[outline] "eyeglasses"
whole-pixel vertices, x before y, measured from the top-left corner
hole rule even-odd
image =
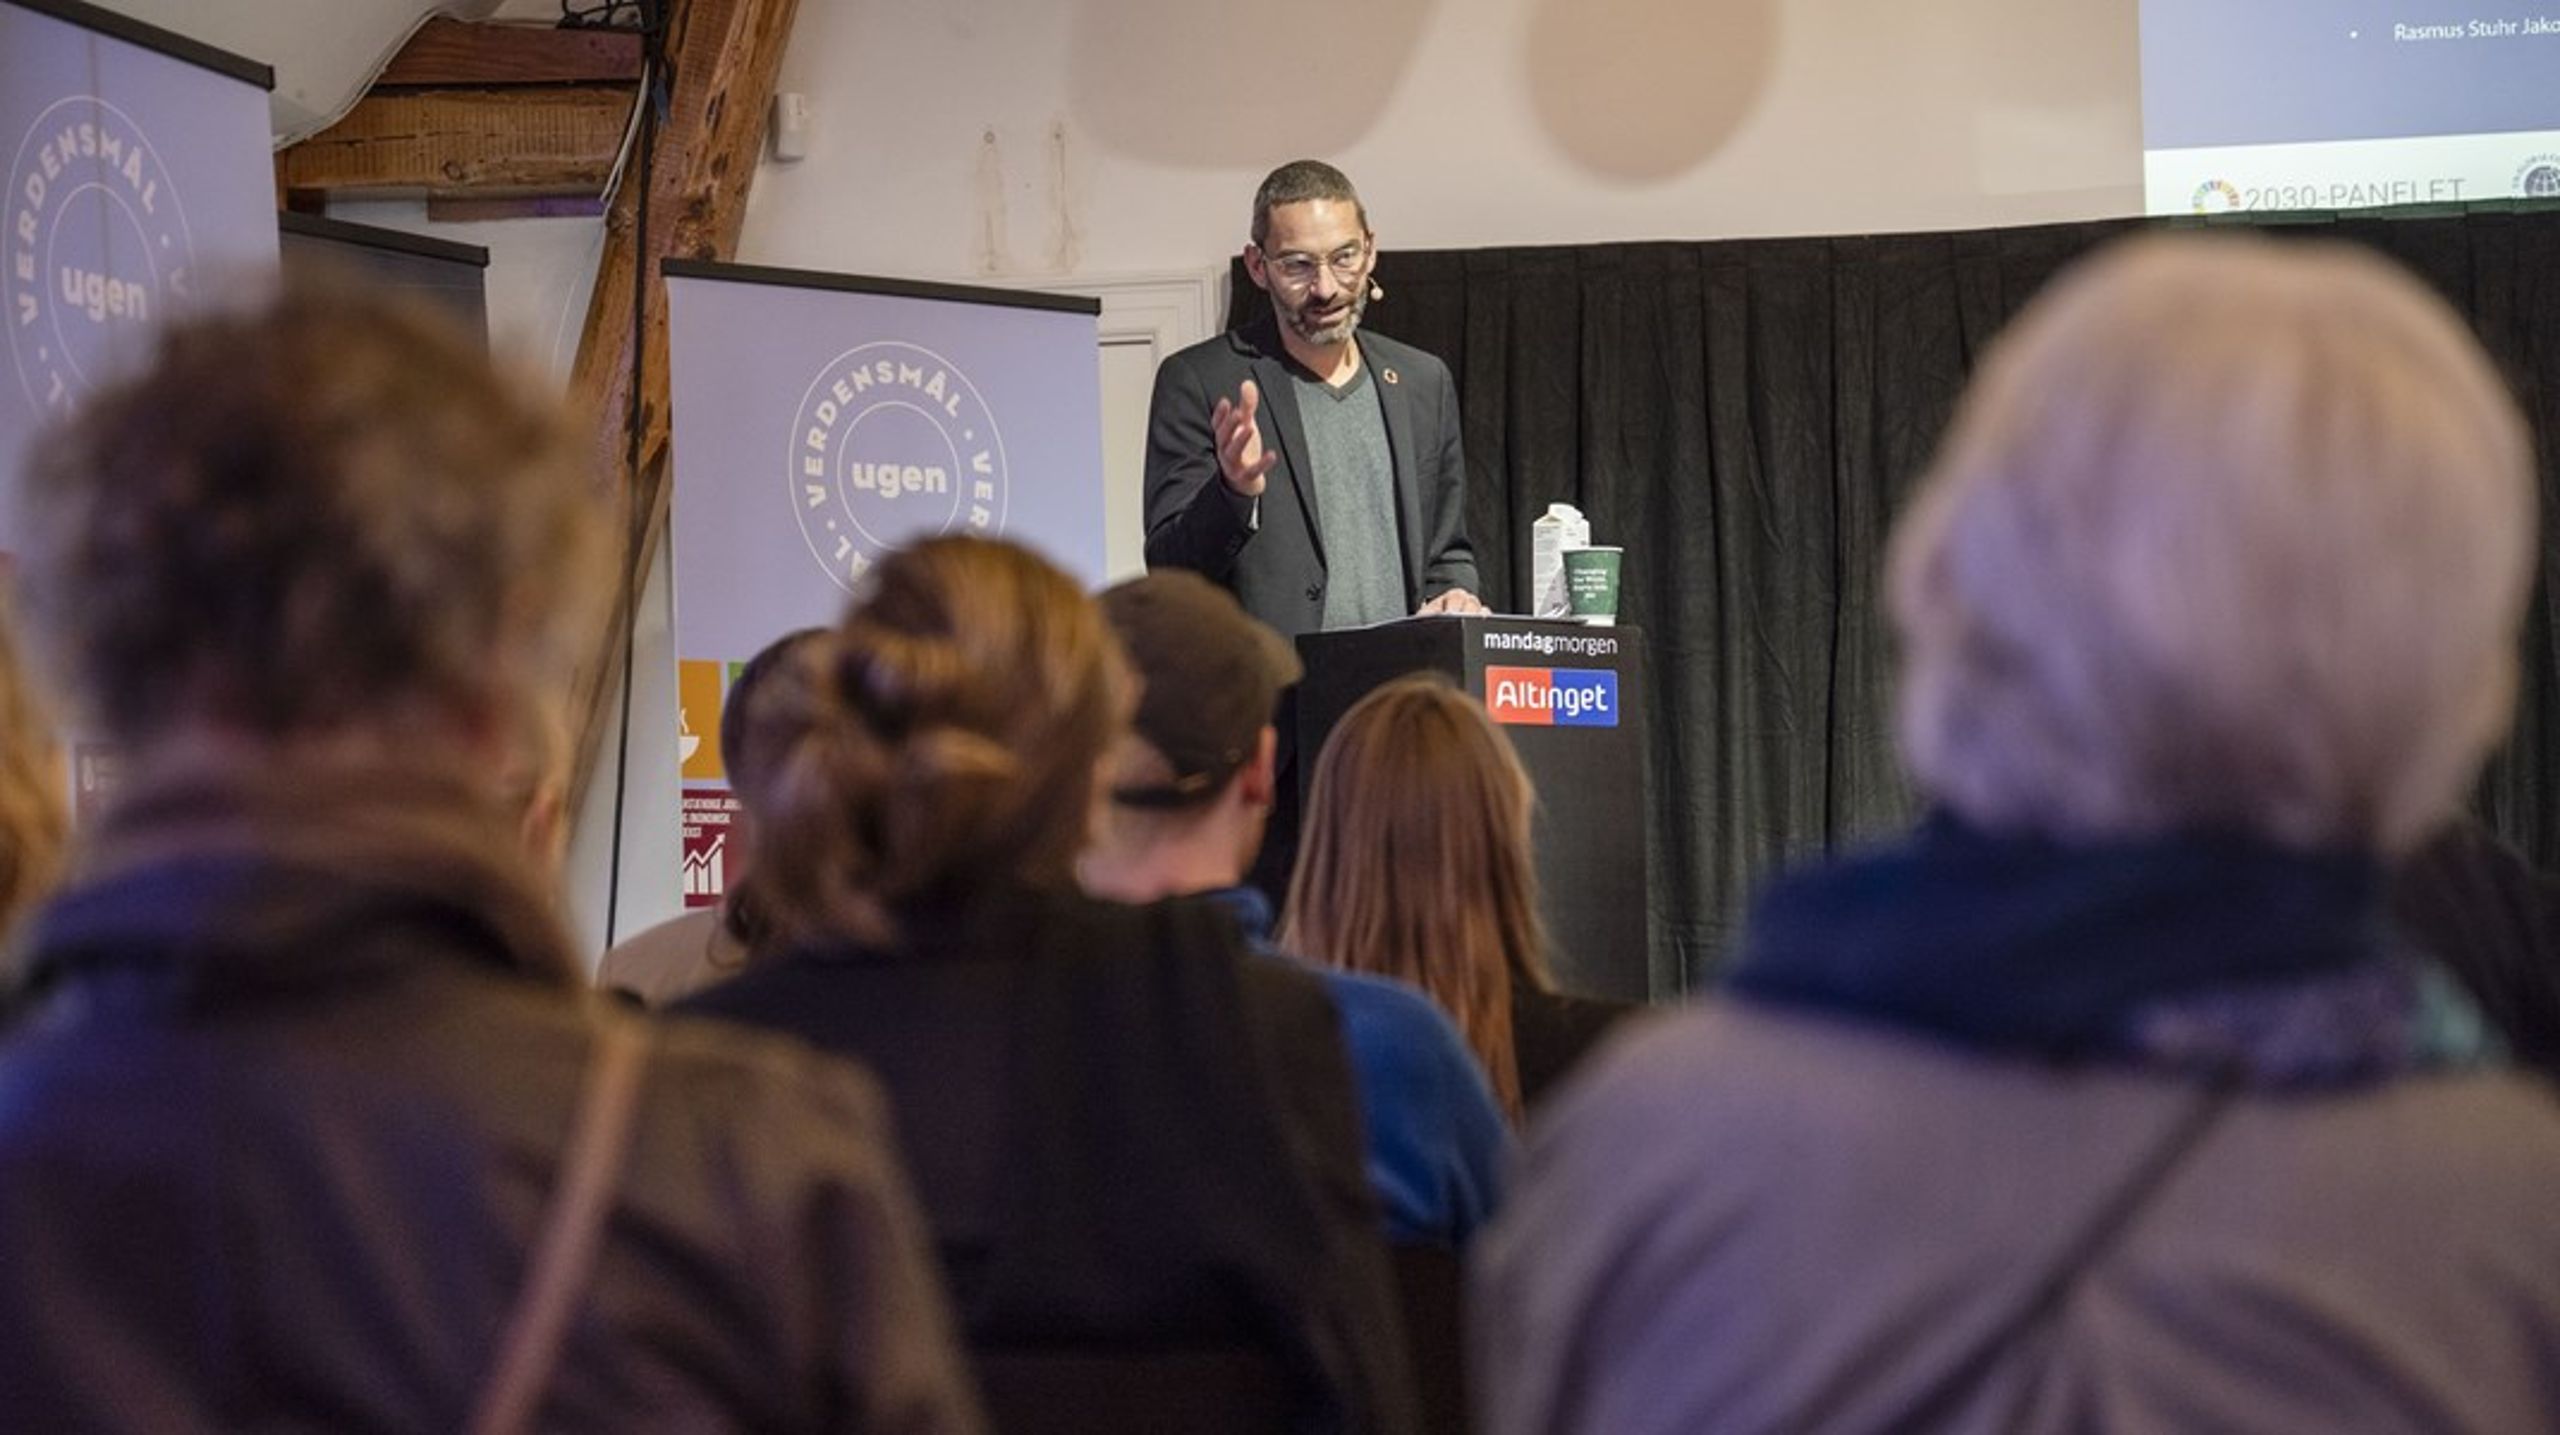
[[[1364,238],[1336,250],[1321,259],[1305,253],[1287,253],[1267,258],[1266,264],[1270,273],[1290,288],[1302,288],[1313,282],[1320,267],[1329,270],[1339,282],[1349,286],[1358,280],[1369,257],[1369,241]]]

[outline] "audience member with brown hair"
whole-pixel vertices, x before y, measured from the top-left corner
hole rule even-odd
[[[1246,614],[1231,594],[1195,573],[1171,569],[1114,585],[1099,600],[1144,686],[1133,729],[1123,738],[1110,764],[1110,799],[1079,870],[1088,891],[1128,903],[1200,894],[1227,909],[1256,953],[1292,962],[1271,944],[1272,911],[1266,896],[1244,882],[1263,840],[1276,788],[1274,713],[1281,692],[1300,678],[1299,660],[1284,639]],[[1339,1012],[1361,1102],[1371,1180],[1384,1208],[1388,1238],[1399,1245],[1462,1246],[1494,1209],[1510,1136],[1485,1077],[1449,1019],[1426,995],[1403,983],[1339,969],[1317,968]]]
[[[1724,995],[1619,1043],[1539,1121],[1504,1213],[1481,1241],[1474,1308],[1493,1435],[1731,1431],[2538,1430],[2560,1410],[2560,1106],[2498,1060],[2475,1007],[2382,920],[2386,865],[2440,829],[2508,722],[2537,528],[2527,432],[2496,372],[2441,299],[2370,251],[2190,234],[2149,237],[2103,252],[2055,283],[1993,346],[1890,548],[1888,582],[1902,660],[1897,733],[1905,766],[1937,812],[1905,838],[1782,878],[1756,904]]]
[[[597,976],[598,985],[655,1008],[742,971],[749,953],[766,935],[753,892],[754,853],[771,770],[788,746],[771,739],[789,720],[776,724],[767,715],[806,713],[823,658],[827,629],[807,628],[788,633],[761,648],[740,670],[723,702],[719,743],[724,771],[739,804],[739,819],[726,834],[728,889],[716,906],[696,909],[639,933],[603,953]]]
[[[1199,902],[1129,908],[1081,895],[1073,875],[1134,696],[1122,654],[1094,604],[1069,578],[1024,548],[953,536],[926,541],[878,563],[837,631],[806,711],[770,711],[747,740],[776,742],[753,881],[774,938],[743,975],[691,997],[683,1008],[767,1026],[862,1059],[886,1080],[950,1285],[999,1419],[1045,1427],[1014,1398],[1017,1374],[1075,1356],[1153,1358],[1160,1383],[1114,1389],[1168,1428],[1191,1428],[1168,1411],[1189,1356],[1250,1352],[1283,1386],[1290,1430],[1347,1432],[1408,1429],[1411,1400],[1333,1007],[1312,976],[1248,957],[1225,915]]]
[[[1384,685],[1353,706],[1326,741],[1309,790],[1308,815],[1279,943],[1322,963],[1408,982],[1432,996],[1457,1023],[1515,1121],[1632,1007],[1559,993],[1547,971],[1530,836],[1535,791],[1509,743],[1475,701],[1438,677],[1418,676]]]
[[[99,726],[130,758],[117,801],[78,849],[75,880],[31,925],[26,999],[0,1050],[0,1399],[11,1425],[31,1429],[708,1429],[972,1431],[981,1427],[876,1086],[842,1062],[705,1023],[649,1024],[594,999],[526,859],[506,768],[607,583],[605,535],[566,423],[433,316],[347,295],[299,293],[264,311],[177,323],[141,374],[104,390],[36,455],[26,497],[30,604]]]

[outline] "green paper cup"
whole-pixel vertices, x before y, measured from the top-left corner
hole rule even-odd
[[[1570,612],[1577,621],[1594,625],[1614,625],[1618,609],[1623,549],[1614,545],[1569,549],[1562,553]]]

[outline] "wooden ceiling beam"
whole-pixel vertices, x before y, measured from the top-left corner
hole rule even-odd
[[[321,209],[333,198],[428,198],[430,203],[594,198],[602,193],[627,134],[643,68],[640,37],[631,32],[458,22],[438,16],[424,24],[400,50],[366,94],[336,125],[283,151],[277,158],[279,197],[286,208]]]
[[[640,36],[630,31],[461,22],[444,17],[429,18],[374,81],[375,88],[425,87],[466,89],[528,84],[637,84],[643,67]]]
[[[577,85],[489,89],[374,92],[333,127],[280,153],[279,183],[290,204],[316,198],[595,196],[602,192],[628,131],[637,86]]]

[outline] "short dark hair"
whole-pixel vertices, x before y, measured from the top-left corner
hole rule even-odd
[[[1348,202],[1355,208],[1364,234],[1370,229],[1364,207],[1350,179],[1338,169],[1319,160],[1301,159],[1284,164],[1267,175],[1256,192],[1250,232],[1254,244],[1259,248],[1267,237],[1271,210],[1283,205],[1321,200]]]
[[[1246,613],[1231,592],[1193,571],[1166,568],[1114,585],[1097,599],[1140,680],[1142,696],[1133,719],[1134,732],[1162,761],[1162,771],[1134,781],[1119,775],[1111,797],[1123,806],[1163,808],[1206,806],[1255,753],[1260,732],[1272,725],[1277,698],[1304,675],[1299,659],[1287,640]]]

